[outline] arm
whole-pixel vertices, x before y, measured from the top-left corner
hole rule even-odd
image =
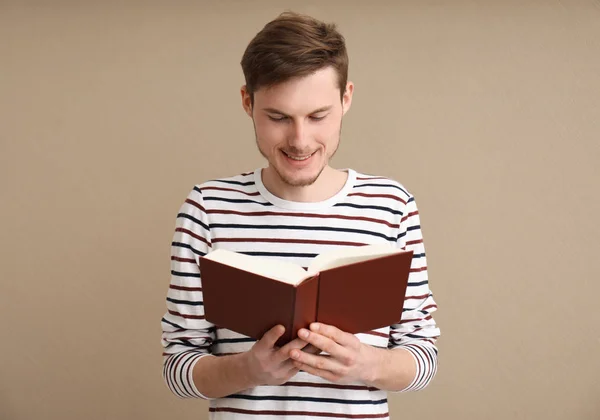
[[[331,356],[314,356],[301,351],[291,351],[296,367],[333,382],[347,383],[358,381],[382,389],[394,392],[422,389],[429,384],[437,370],[437,350],[434,344],[440,332],[430,314],[437,308],[428,286],[427,268],[418,212],[414,200],[411,196],[404,209],[398,237],[398,246],[413,251],[413,257],[401,323],[390,326],[390,336],[388,349],[378,349],[360,342],[357,337],[330,326],[316,323],[310,326],[310,330],[299,330],[299,336],[307,342],[329,354]]]
[[[197,186],[190,193],[181,207],[176,219],[176,227],[171,246],[171,278],[166,300],[167,311],[161,321],[163,354],[163,377],[170,390],[176,395],[183,398],[206,398],[196,387],[191,374],[200,360],[210,355],[210,349],[215,337],[215,327],[204,319],[204,310],[202,300],[202,288],[198,263],[200,257],[209,252],[211,245],[210,229],[203,203],[202,194]]]
[[[400,350],[411,353],[416,370],[413,380],[403,391],[413,391],[423,389],[431,382],[437,371],[437,353],[436,342],[441,332],[431,314],[437,310],[437,305],[429,287],[427,263],[418,209],[414,197],[410,196],[405,207],[400,225],[400,231],[398,237],[398,247],[413,251],[413,259],[410,272],[402,319],[401,323],[391,326],[390,333],[389,349]]]
[[[289,359],[290,350],[304,348],[307,344],[298,338],[281,348],[274,347],[277,340],[284,332],[283,327],[277,326],[268,332],[247,352],[235,355],[214,357],[211,353],[211,346],[215,338],[215,326],[205,320],[202,298],[202,287],[198,259],[210,251],[211,245],[210,225],[205,210],[201,191],[197,186],[188,196],[177,217],[175,232],[171,248],[171,278],[167,299],[167,312],[162,319],[163,369],[163,376],[167,385],[173,393],[182,398],[218,398],[263,384],[279,384],[285,382],[298,371]]]

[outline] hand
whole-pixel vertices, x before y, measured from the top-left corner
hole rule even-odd
[[[310,325],[310,331],[306,329],[301,329],[298,334],[301,339],[318,349],[330,355],[314,355],[296,348],[291,350],[291,355],[294,367],[332,382],[345,384],[357,381],[369,384],[374,381],[375,367],[379,360],[379,354],[376,349],[360,342],[360,340],[352,334],[344,332],[337,328],[329,325],[314,323]]]
[[[319,351],[317,350],[308,348],[306,342],[298,338],[295,339],[280,348],[274,345],[286,330],[281,324],[274,327],[266,333],[253,346],[246,354],[246,360],[251,382],[257,385],[279,385],[285,383],[299,371],[294,365],[290,357],[290,351],[304,349],[309,353]]]

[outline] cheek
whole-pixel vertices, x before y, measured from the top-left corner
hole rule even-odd
[[[279,142],[280,135],[276,131],[269,127],[262,126],[256,125],[256,134],[258,139],[262,144],[267,145],[273,145]]]

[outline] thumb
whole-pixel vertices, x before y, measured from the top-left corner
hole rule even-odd
[[[277,325],[272,328],[264,334],[257,344],[264,349],[273,349],[278,339],[283,335],[285,331],[285,327],[282,325]]]

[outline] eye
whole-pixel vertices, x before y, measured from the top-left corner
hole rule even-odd
[[[327,115],[324,115],[320,116],[310,116],[309,118],[313,121],[319,121],[323,120],[326,116]]]
[[[288,119],[287,118],[286,116],[274,116],[268,115],[268,117],[271,121],[278,122],[282,122]]]

